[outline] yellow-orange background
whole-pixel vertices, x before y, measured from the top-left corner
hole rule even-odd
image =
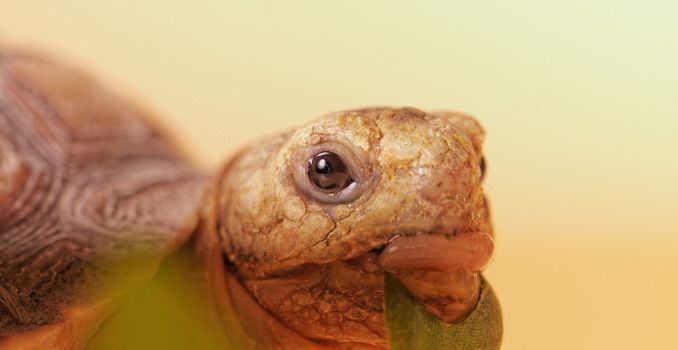
[[[0,38],[4,43],[45,49],[88,68],[117,88],[155,110],[188,151],[210,170],[245,142],[301,123],[326,111],[373,104],[410,105],[426,109],[453,108],[477,115],[488,131],[486,149],[490,172],[486,188],[492,202],[498,238],[497,254],[487,274],[499,294],[505,313],[505,349],[678,349],[678,197],[678,1],[521,1],[407,2],[383,1],[322,2],[210,1],[66,1],[0,0]]]

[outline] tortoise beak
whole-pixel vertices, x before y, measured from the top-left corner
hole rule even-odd
[[[379,257],[379,265],[387,272],[401,272],[411,270],[429,270],[447,272],[462,268],[474,272],[479,272],[486,266],[492,255],[494,248],[494,242],[490,235],[482,232],[464,232],[466,233],[450,234],[434,233],[400,237],[394,239],[385,247]]]

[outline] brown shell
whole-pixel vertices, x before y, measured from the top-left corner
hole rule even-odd
[[[60,321],[67,310],[96,304],[121,292],[127,282],[151,275],[162,258],[185,240],[197,223],[196,209],[204,188],[204,176],[189,165],[157,130],[147,122],[148,114],[128,104],[87,76],[75,69],[23,52],[0,48],[0,336]]]

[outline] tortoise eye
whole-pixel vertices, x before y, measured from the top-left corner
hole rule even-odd
[[[352,149],[336,141],[329,141],[306,147],[300,147],[294,151],[291,161],[293,178],[298,188],[303,194],[320,203],[330,205],[347,204],[360,198],[370,184],[371,179],[370,175],[371,169],[365,159],[358,157]]]
[[[322,152],[310,158],[308,162],[308,177],[317,189],[327,194],[334,195],[350,186],[354,181],[350,170],[340,156],[332,152]]]
[[[484,155],[482,158],[481,156],[480,164],[479,164],[481,175],[481,180],[483,180],[485,176],[486,172],[486,163]]]

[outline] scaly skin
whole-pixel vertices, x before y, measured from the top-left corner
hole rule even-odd
[[[388,348],[388,340],[383,314],[383,277],[385,271],[393,274],[438,317],[447,322],[459,321],[474,307],[478,296],[480,271],[490,258],[493,249],[491,225],[481,183],[482,129],[473,118],[449,112],[426,113],[412,108],[372,108],[330,113],[296,130],[269,139],[245,149],[227,165],[215,183],[211,222],[206,225],[218,237],[220,246],[239,282],[232,278],[228,288],[242,297],[242,286],[261,310],[247,309],[231,294],[234,309],[245,324],[257,324],[248,313],[270,318],[290,334],[295,334],[319,344],[336,348]],[[323,151],[339,153],[353,171],[357,186],[356,195],[332,202],[316,196],[305,172],[309,158]],[[259,344],[260,348],[277,347],[291,348],[289,340]]]

